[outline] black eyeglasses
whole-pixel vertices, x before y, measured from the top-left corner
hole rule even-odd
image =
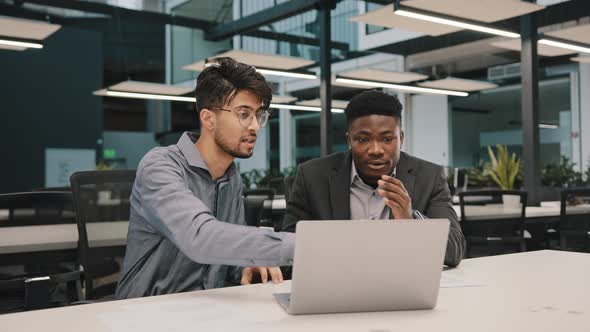
[[[252,122],[255,116],[257,120],[260,128],[265,127],[269,119],[270,113],[267,109],[261,109],[255,110],[249,107],[240,106],[232,110],[225,109],[221,108],[216,108],[222,111],[231,112],[237,114],[240,124],[244,127],[248,127]]]

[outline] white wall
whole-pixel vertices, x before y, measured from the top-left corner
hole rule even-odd
[[[132,169],[136,169],[140,161],[147,152],[158,145],[152,132],[134,132],[112,131],[105,131],[103,135],[103,145],[104,149],[114,149],[116,152],[116,157],[125,158],[127,168]]]
[[[411,120],[408,124],[408,132],[406,132],[406,143],[409,145],[407,151],[417,157],[445,166],[449,165],[449,118],[448,101],[447,96],[423,95],[415,95],[411,97],[411,104],[409,110]]]

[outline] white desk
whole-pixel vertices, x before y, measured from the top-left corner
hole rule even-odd
[[[410,331],[497,332],[520,331],[549,332],[562,331],[574,332],[590,330],[590,281],[590,255],[570,252],[541,251],[466,260],[462,262],[460,268],[444,272],[456,276],[485,283],[485,287],[451,288],[441,288],[437,308],[433,310],[323,315],[291,316],[285,313],[273,299],[272,292],[289,290],[289,283],[277,286],[272,284],[237,287],[146,298],[102,303],[5,315],[0,315],[0,331],[86,331],[90,332],[113,331],[171,332],[176,331],[364,331]]]
[[[500,219],[519,218],[522,210],[518,209],[505,208],[502,204],[489,204],[487,205],[473,205],[465,206],[466,212],[470,220],[487,219]],[[525,217],[529,218],[560,217],[560,205],[553,202],[545,202],[540,206],[527,206],[525,212]],[[590,213],[590,204],[584,204],[582,205],[567,207],[567,214],[577,214]],[[461,213],[460,206],[454,205],[453,207],[456,212],[458,217],[461,218]]]
[[[520,217],[520,209],[506,209],[500,204],[496,205],[491,204],[487,205],[470,205],[466,207],[471,220],[484,219],[502,219],[515,218]],[[555,217],[559,217],[560,213],[560,207],[559,202],[543,202],[541,206],[528,206],[525,212],[526,218]],[[286,210],[286,200],[283,198],[277,198],[272,200],[270,205],[272,210]],[[580,206],[568,207],[568,213],[590,213],[590,204],[586,204]],[[461,217],[460,205],[452,205],[459,218]]]
[[[58,224],[55,225],[17,226],[13,227],[0,227],[0,254],[4,254],[60,250],[73,249],[77,248],[78,238],[77,224]],[[125,245],[127,239],[128,221],[118,221],[116,222],[90,223],[87,226],[90,247],[116,246]]]

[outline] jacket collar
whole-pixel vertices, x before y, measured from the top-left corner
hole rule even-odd
[[[189,132],[185,132],[180,138],[177,145],[181,152],[184,156],[187,162],[190,166],[202,169],[206,171],[210,174],[209,169],[200,152],[195,145],[198,137],[196,133]],[[226,178],[226,177],[230,177],[237,173],[235,163],[231,163],[223,176],[217,180],[222,180]]]
[[[335,165],[332,171],[329,182],[330,186],[330,200],[332,212],[332,218],[336,220],[346,220],[350,219],[350,191],[351,169],[352,158],[350,150],[344,156],[344,161],[339,165]]]

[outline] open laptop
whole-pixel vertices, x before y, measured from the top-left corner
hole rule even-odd
[[[384,220],[300,221],[297,226],[291,293],[274,294],[277,301],[290,314],[311,314],[401,310],[432,309],[436,306],[450,223],[447,219],[430,219],[426,220]]]

